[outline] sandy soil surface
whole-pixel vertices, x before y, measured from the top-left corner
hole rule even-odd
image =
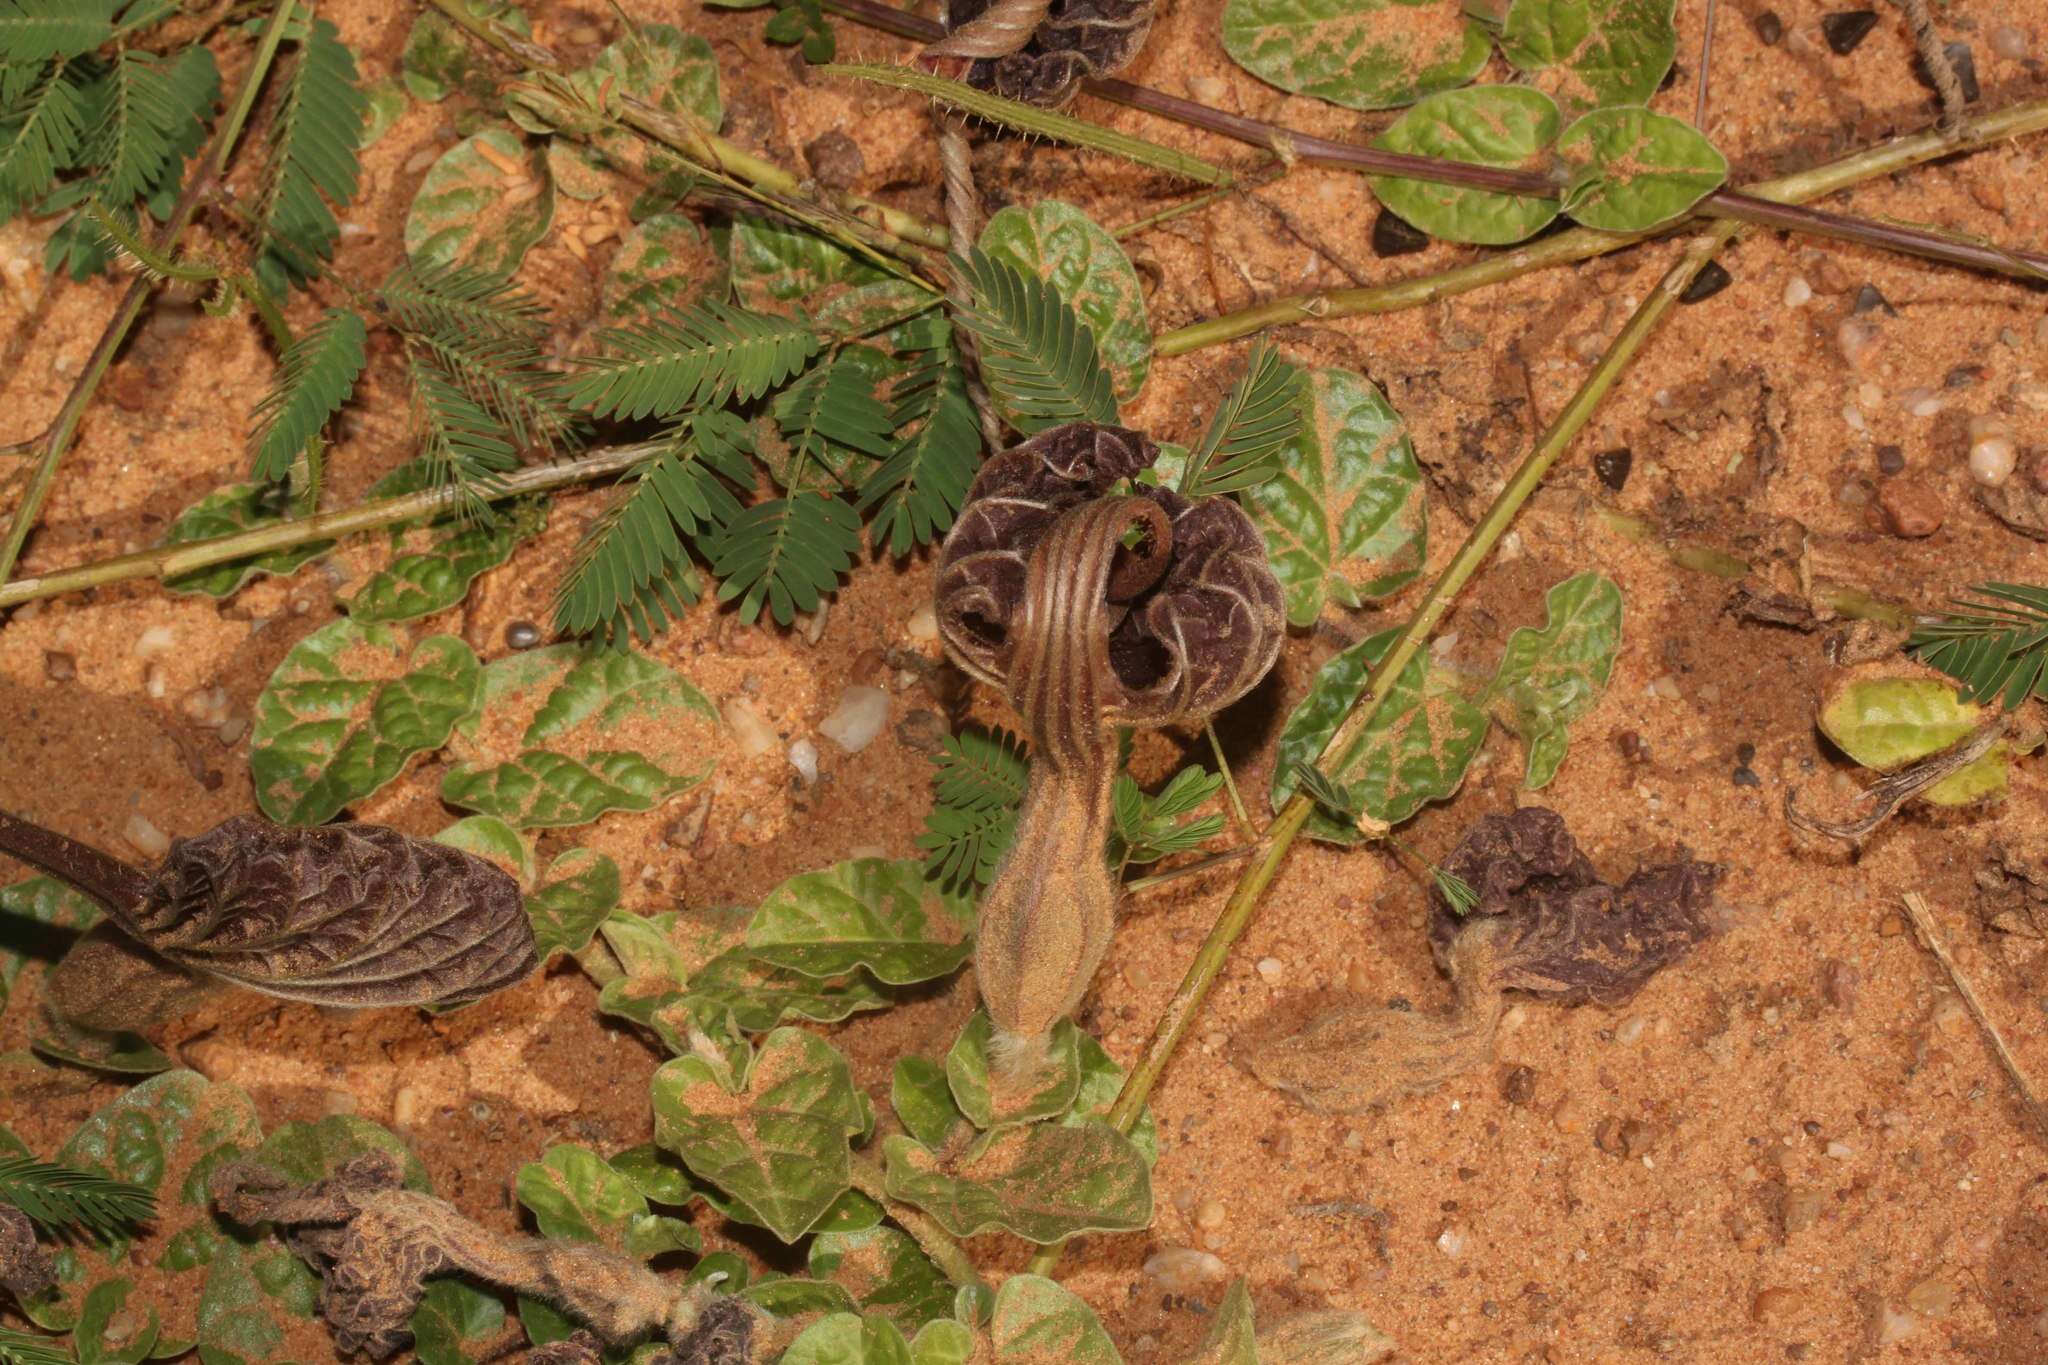
[[[1812,726],[1825,635],[1741,620],[1725,584],[1611,532],[1588,509],[1612,504],[1679,542],[1718,546],[1794,575],[1800,550],[1823,577],[1930,605],[1981,579],[2043,580],[2048,549],[2001,526],[1980,504],[1964,462],[1971,416],[2003,415],[2029,460],[2048,457],[2048,297],[2038,288],[1863,249],[1756,234],[1726,254],[1730,286],[1672,314],[1444,628],[1481,655],[1568,573],[1599,566],[1626,591],[1627,639],[1610,688],[1545,796],[1610,878],[1680,847],[1725,866],[1726,932],[1618,1011],[1516,1006],[1492,1067],[1381,1112],[1338,1120],[1306,1113],[1232,1064],[1275,1006],[1316,991],[1437,1007],[1449,996],[1424,939],[1424,887],[1386,855],[1298,847],[1153,1101],[1162,1134],[1154,1228],[1078,1246],[1064,1271],[1136,1363],[1185,1359],[1225,1284],[1163,1285],[1141,1269],[1163,1247],[1203,1247],[1249,1281],[1262,1319],[1318,1304],[1363,1309],[1417,1361],[2035,1361],[2048,1356],[2048,1145],[1948,980],[1905,922],[1899,896],[1918,890],[2028,1073],[2048,1083],[2048,913],[1981,885],[1996,850],[2043,859],[2048,783],[2036,759],[2001,809],[1939,821],[1909,815],[1851,856],[1795,840],[1780,803],[1841,809],[1851,778]],[[191,697],[224,688],[231,717],[245,717],[273,667],[390,549],[374,537],[219,603],[134,584],[43,603],[0,625],[0,805],[131,856],[131,816],[180,836],[252,807],[245,736]],[[460,1015],[342,1014],[238,996],[210,1004],[172,1039],[190,1066],[248,1088],[269,1122],[354,1111],[398,1129],[465,1212],[512,1228],[511,1175],[555,1140],[612,1149],[648,1140],[653,1044],[596,1015],[594,987],[563,964]],[[620,862],[634,910],[750,903],[787,876],[867,849],[909,855],[929,800],[928,762],[896,729],[946,690],[882,650],[937,657],[909,628],[930,578],[924,557],[855,574],[816,643],[700,606],[652,648],[721,703],[748,696],[785,741],[811,735],[848,684],[879,681],[893,692],[889,731],[857,757],[821,740],[820,780],[804,786],[782,756],[724,752],[707,794],[573,833]],[[1370,375],[1406,415],[1432,484],[1431,565],[1440,563],[1678,249],[1666,241],[1403,314],[1285,330],[1288,354]],[[65,467],[22,569],[29,575],[150,544],[183,506],[244,470],[245,415],[272,373],[255,324],[160,304],[119,360]],[[1747,180],[1924,127],[1932,110],[1895,11],[1848,57],[1821,42],[1818,5],[1783,0],[1781,40],[1761,41],[1755,0],[1720,7],[1706,128]],[[1381,260],[1366,241],[1374,207],[1356,176],[1302,167],[1278,184],[1128,239],[1160,331],[1280,294],[1429,273],[1475,254],[1455,245]],[[759,39],[760,16],[630,0],[626,9],[710,35],[721,58],[732,138],[792,167],[820,132],[846,132],[863,154],[855,189],[940,217],[929,120],[911,98],[824,81]],[[33,436],[58,408],[125,284],[46,277],[34,230],[13,226],[0,309],[0,442]],[[1834,207],[2040,246],[2048,220],[2048,143],[2035,139],[1928,167],[1837,197]],[[1212,872],[1133,901],[1082,1017],[1120,1061],[1134,1059],[1229,886]],[[1131,79],[1320,133],[1363,137],[1386,123],[1265,88],[1222,54],[1216,0],[1169,5]],[[1157,176],[1056,147],[985,142],[976,163],[990,205],[1061,196],[1113,226],[1152,214],[1181,192]],[[341,268],[374,280],[397,259],[404,212],[431,152],[455,139],[451,106],[416,105],[375,147]],[[549,529],[436,623],[496,658],[512,621],[546,622],[549,593],[602,494],[558,499]],[[2048,2],[1960,0],[1938,16],[1944,36],[1971,44],[1987,110],[2048,92]],[[1224,730],[1247,791],[1266,790],[1278,720],[1330,653],[1401,616],[1412,596],[1305,631]],[[331,502],[343,505],[410,454],[395,367],[385,354],[333,447]],[[899,1050],[940,1051],[973,1006],[971,981],[834,1033],[876,1093]],[[562,234],[623,204],[566,201],[523,275],[562,317],[564,345],[590,315],[610,240],[577,258]],[[1127,421],[1185,442],[1235,373],[1236,348],[1159,362]],[[1418,850],[1440,857],[1472,820],[1523,801],[1516,744],[1497,735],[1460,796],[1409,827]],[[377,79],[397,65],[411,7],[347,0],[325,5]],[[426,764],[355,812],[424,835],[450,820]],[[29,1142],[47,1149],[119,1088],[111,1081],[7,1113]],[[1084,98],[1077,113],[1247,168],[1251,151]],[[1889,480],[1915,479],[1944,509],[1941,529],[1922,540],[1890,535],[1877,504]],[[616,32],[609,8],[537,2],[534,17],[572,58]],[[1656,107],[1691,116],[1705,4],[1684,0],[1676,79]],[[0,1049],[26,1043],[36,1004],[23,990],[0,1019]],[[843,52],[894,58],[908,45],[840,23]],[[1618,492],[1595,477],[1592,453],[1626,445],[1634,464]],[[973,1248],[991,1268],[1021,1267],[1020,1245],[991,1236]],[[1857,316],[1850,357],[1841,330],[1865,284],[1891,306]],[[1179,750],[1163,739],[1139,759],[1162,774]],[[2023,56],[1993,50],[1997,26],[2017,27]],[[175,644],[145,656],[137,640],[160,626]],[[12,504],[19,476],[0,462],[0,506]]]

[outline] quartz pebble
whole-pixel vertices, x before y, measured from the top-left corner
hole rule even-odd
[[[1812,287],[1803,276],[1794,276],[1785,286],[1782,297],[1784,305],[1788,308],[1798,308],[1810,301],[1813,295]]]
[[[934,606],[926,602],[911,614],[906,624],[906,631],[911,639],[921,642],[936,641],[939,637]]]
[[[890,703],[888,691],[877,687],[857,685],[846,689],[834,711],[819,724],[819,731],[849,753],[859,753],[870,745],[886,725]]]
[[[1197,1205],[1193,1216],[1196,1226],[1204,1231],[1213,1231],[1221,1227],[1226,1219],[1226,1210],[1220,1202],[1212,1198],[1203,1200]]]
[[[1153,1254],[1143,1264],[1143,1273],[1165,1292],[1185,1297],[1200,1293],[1226,1277],[1227,1269],[1223,1261],[1211,1253],[1187,1247],[1167,1247]]]
[[[1977,483],[1990,487],[2002,486],[2011,476],[2017,465],[2018,451],[2010,428],[2001,418],[1985,415],[1972,418],[1968,429],[1971,442],[1967,459],[1971,475]]]
[[[130,815],[123,828],[123,833],[128,842],[140,852],[152,858],[160,858],[169,851],[170,840],[155,824],[138,812]]]
[[[1890,1345],[1905,1339],[1914,1333],[1918,1325],[1917,1319],[1910,1313],[1885,1305],[1880,1308],[1874,1327],[1874,1337],[1878,1345]]]
[[[1906,1294],[1906,1304],[1916,1313],[1931,1317],[1942,1317],[1952,1310],[1956,1295],[1955,1286],[1941,1275],[1932,1275],[1918,1283]]]
[[[176,646],[176,633],[168,626],[159,625],[147,628],[138,635],[133,646],[133,652],[138,658],[148,659],[169,653]]]
[[[1469,1241],[1469,1234],[1464,1225],[1454,1222],[1445,1226],[1436,1240],[1438,1250],[1452,1259],[1457,1259],[1464,1253]]]
[[[748,700],[740,697],[727,702],[723,710],[723,718],[745,754],[756,757],[769,753],[777,747],[778,737],[773,729]]]
[[[1272,957],[1265,957],[1256,962],[1256,970],[1265,983],[1277,985],[1285,977],[1285,965],[1279,959]]]
[[[791,744],[787,752],[788,760],[806,786],[815,783],[818,777],[818,752],[815,745],[807,738],[800,738]]]

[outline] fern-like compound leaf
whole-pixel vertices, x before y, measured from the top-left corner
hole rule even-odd
[[[8,1327],[0,1327],[0,1365],[75,1365],[73,1357],[64,1349],[62,1340]]]
[[[1940,620],[1921,626],[1908,641],[1908,649],[1925,662],[1962,682],[1961,697],[1967,701],[1995,701],[2006,709],[2014,709],[2031,696],[2048,700],[2048,586],[1990,582],[1975,587],[1979,600],[1958,601]]]
[[[101,168],[95,193],[104,204],[125,205],[161,183],[181,149],[204,135],[198,124],[217,91],[218,77],[209,51],[196,46],[170,61],[132,48],[121,53],[100,83],[92,145],[85,156],[89,163]]]
[[[535,298],[519,289],[511,277],[456,261],[441,263],[407,261],[396,268],[380,287],[379,296],[395,322],[406,330],[448,341],[488,338],[503,341],[539,342],[547,330],[546,310]]]
[[[93,1172],[23,1156],[0,1157],[0,1203],[12,1205],[37,1223],[54,1230],[83,1231],[106,1237],[155,1216],[156,1196],[147,1189]]]
[[[935,756],[934,803],[917,844],[926,853],[925,874],[956,890],[973,883],[987,885],[1012,840],[1016,818],[1029,778],[1028,758],[1020,738],[997,728],[987,732],[971,730],[943,739]]]
[[[922,361],[895,386],[891,418],[899,436],[890,455],[863,483],[856,506],[871,517],[876,542],[886,541],[892,554],[902,558],[914,547],[935,542],[952,526],[981,461],[981,437],[958,358],[949,344],[925,352]]]
[[[1301,420],[1296,398],[1301,371],[1282,359],[1264,338],[1253,345],[1245,370],[1217,410],[1201,443],[1187,461],[1178,489],[1191,498],[1241,491],[1267,481],[1278,472],[1278,454],[1296,434]]]
[[[758,618],[765,603],[778,623],[788,625],[798,611],[815,611],[825,595],[836,590],[840,576],[850,570],[861,547],[860,519],[852,507],[838,498],[817,493],[801,493],[760,503],[739,514],[716,541],[711,572],[720,579],[719,600],[740,600],[739,615],[749,624]]]
[[[91,51],[113,37],[113,16],[117,5],[110,0],[0,0],[0,63],[23,64],[75,57]]]
[[[767,315],[707,300],[683,310],[671,310],[632,327],[607,330],[600,339],[610,355],[583,361],[584,373],[570,385],[568,402],[591,409],[596,416],[632,419],[675,416],[691,408],[752,399],[788,381],[820,348],[814,325],[800,311],[791,317]]]
[[[260,214],[267,247],[259,265],[275,289],[304,278],[312,263],[329,258],[340,231],[333,207],[345,208],[357,192],[360,170],[357,154],[368,99],[356,85],[356,60],[332,23],[318,19],[295,27],[297,57],[273,131],[268,191]]]
[[[771,410],[788,447],[788,455],[778,458],[771,470],[786,491],[797,492],[831,485],[851,489],[861,482],[857,471],[865,460],[881,460],[892,454],[892,425],[888,409],[875,396],[869,372],[853,360],[843,356],[810,371],[777,395]]]
[[[347,309],[331,309],[285,351],[274,386],[255,408],[252,441],[252,477],[261,482],[283,479],[296,458],[318,434],[327,421],[348,399],[365,362],[365,327],[361,318]]]
[[[489,499],[503,487],[503,474],[518,466],[517,449],[506,437],[504,424],[475,400],[464,388],[417,348],[407,346],[407,371],[430,486],[455,488],[462,493],[462,515],[486,522],[490,521]]]
[[[689,563],[690,552],[705,553],[708,543],[739,515],[742,507],[727,482],[744,486],[752,481],[751,435],[744,423],[726,412],[712,411],[686,420],[668,435],[663,452],[641,467],[634,481],[585,537],[555,599],[556,626],[565,633],[616,635],[624,630],[648,640],[698,597],[695,575]]]
[[[19,105],[0,109],[0,219],[10,218],[50,188],[59,169],[70,164],[79,151],[84,137],[87,102],[78,81],[78,73],[68,64],[61,61],[27,89]]]
[[[1048,282],[977,250],[952,258],[954,270],[970,291],[972,302],[960,310],[960,321],[979,339],[981,370],[1007,422],[1027,435],[1076,420],[1113,424],[1119,419],[1110,374],[1102,363],[1093,331]]]

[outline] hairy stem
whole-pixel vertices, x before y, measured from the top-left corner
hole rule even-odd
[[[59,466],[100,383],[155,287],[153,281],[140,277],[131,284],[45,437],[42,459],[31,478],[0,549],[0,589],[7,585],[27,539],[39,518]],[[203,199],[213,192],[249,116],[295,10],[295,0],[280,0],[266,27],[241,86],[205,155],[193,170],[154,248],[160,256],[171,256]]]
[[[141,551],[0,586],[0,609],[34,600],[135,579],[178,577],[206,567],[459,510],[472,490],[445,486],[368,502],[335,512],[321,513],[227,536]],[[630,470],[668,448],[658,441],[604,449],[574,460],[526,467],[506,475],[486,495],[489,502],[585,484]]]
[[[1629,246],[1672,229],[1666,226],[1651,233],[1620,235],[1577,227],[1447,271],[1378,285],[1298,295],[1265,302],[1244,310],[1163,333],[1155,340],[1155,355],[1178,355],[1279,326],[1394,312],[1425,305],[1552,266],[1584,260]],[[1756,199],[1795,202],[1821,197],[1944,156],[2048,129],[2048,98],[2019,104],[1976,120],[1956,139],[1934,130],[1896,140],[1809,170],[1747,187]]]
[[[957,1285],[965,1286],[982,1283],[981,1277],[964,1249],[931,1218],[914,1208],[895,1200],[887,1194],[885,1172],[873,1159],[855,1153],[851,1158],[852,1186],[885,1208],[889,1217],[906,1231],[947,1278]]]

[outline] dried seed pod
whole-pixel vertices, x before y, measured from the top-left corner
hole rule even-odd
[[[1432,938],[1438,960],[1458,991],[1454,1009],[1440,1017],[1354,1004],[1323,1012],[1303,1027],[1246,1048],[1245,1063],[1260,1079],[1319,1111],[1349,1113],[1427,1090],[1489,1062],[1505,991],[1516,990],[1563,1003],[1620,1004],[1655,974],[1711,934],[1710,900],[1718,869],[1690,860],[1640,870],[1619,888],[1601,882],[1558,815],[1538,806],[1480,820],[1442,867],[1474,888],[1476,902],[1463,917],[1440,892],[1433,895]]]
[[[164,863],[152,877],[90,848],[0,812],[0,848],[102,900],[119,929],[172,969],[243,985],[274,996],[342,1006],[446,1004],[472,1000],[520,979],[537,967],[535,944],[517,884],[508,874],[473,854],[374,825],[286,828],[255,817],[234,817],[199,837],[174,841]],[[138,953],[104,938],[86,940],[80,964],[51,992],[60,1012],[103,1013],[109,984],[136,980]],[[87,1027],[108,1027],[105,1018],[73,1019]]]
[[[1040,107],[1059,108],[1070,102],[1084,78],[1114,75],[1129,65],[1144,45],[1154,18],[1157,0],[1053,0],[1025,44],[998,56],[975,55],[960,74],[957,57],[946,72],[979,89]],[[994,9],[998,0],[953,0],[947,11],[948,33],[957,33]],[[943,41],[930,50],[939,57],[948,55]]]
[[[600,1245],[509,1236],[484,1228],[435,1197],[403,1188],[400,1160],[389,1152],[373,1152],[350,1161],[332,1176],[307,1187],[294,1187],[270,1167],[244,1160],[218,1169],[209,1180],[213,1201],[228,1218],[247,1227],[270,1222],[280,1229],[288,1246],[323,1278],[322,1308],[342,1356],[358,1350],[380,1361],[397,1352],[411,1335],[409,1325],[430,1277],[458,1274],[549,1302],[586,1325],[605,1344],[624,1348],[658,1332],[675,1349],[678,1360],[703,1365],[741,1365],[764,1321],[739,1300],[718,1297],[705,1285],[674,1286],[639,1261]]]
[[[982,903],[976,962],[978,980],[1003,1052],[1021,1065],[1034,1057],[1022,1040],[1041,1039],[1078,1004],[1109,942],[1119,888],[1104,861],[1115,760],[1112,727],[1197,722],[1246,694],[1272,665],[1285,629],[1283,601],[1255,527],[1227,497],[1188,500],[1171,491],[1134,485],[1129,495],[1111,496],[1111,488],[1152,465],[1157,448],[1141,433],[1079,422],[1045,432],[985,463],[941,552],[935,605],[940,633],[950,653],[972,676],[1006,689],[1034,744],[1032,774],[1011,849]]]

